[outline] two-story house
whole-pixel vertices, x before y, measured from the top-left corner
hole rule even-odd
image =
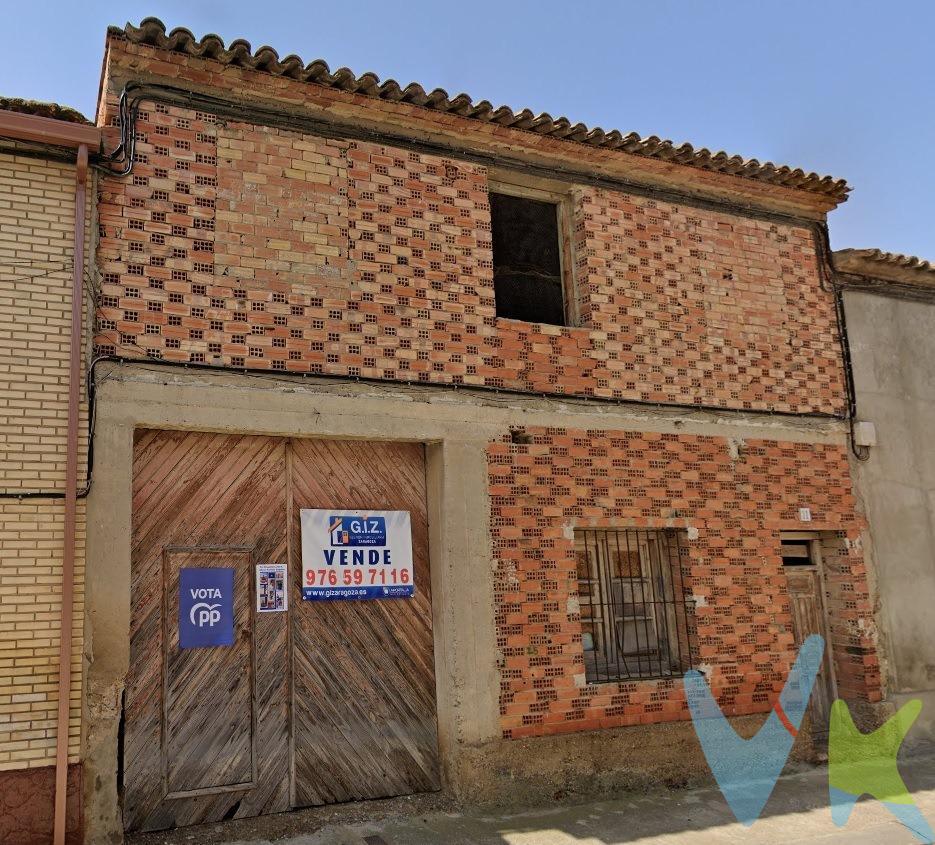
[[[807,739],[820,746],[829,703],[837,695],[870,719],[883,696],[862,536],[848,469],[851,390],[839,303],[829,278],[825,215],[846,198],[845,183],[793,169],[579,124],[363,75],[209,35],[201,39],[150,20],[108,32],[97,118],[109,154],[99,162],[93,478],[88,499],[82,739],[85,829],[89,838],[445,788],[471,800],[594,792],[655,782],[688,783],[705,772],[680,680],[686,670],[700,669],[738,730],[752,728],[773,708],[802,638],[819,632],[828,642]]]

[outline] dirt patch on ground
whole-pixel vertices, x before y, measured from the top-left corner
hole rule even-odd
[[[346,825],[406,818],[436,812],[453,812],[462,808],[451,795],[443,793],[430,793],[417,795],[303,809],[277,814],[188,827],[159,832],[127,835],[125,845],[220,845],[233,842],[271,842],[311,834],[327,826]]]

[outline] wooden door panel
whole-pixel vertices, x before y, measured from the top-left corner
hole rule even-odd
[[[826,638],[824,622],[820,575],[815,567],[786,566],[785,569],[790,597],[795,645],[798,649],[808,636],[816,633]],[[810,697],[808,710],[812,735],[819,742],[827,735],[832,697],[830,643],[826,641],[822,662]]]
[[[131,662],[125,698],[124,775],[124,819],[127,830],[151,830],[285,810],[292,804],[308,805],[439,789],[430,580],[423,449],[422,445],[328,441],[285,441],[271,438],[169,431],[140,431],[135,438],[131,578]],[[409,510],[412,519],[415,596],[411,599],[339,602],[302,602],[299,510],[304,507]],[[178,571],[187,566],[230,566],[236,571],[235,642],[230,648],[178,649]],[[254,564],[288,562],[292,569],[289,613],[255,613],[253,580]]]
[[[226,791],[254,787],[254,729],[251,567],[251,550],[221,549],[167,549],[164,554],[166,611],[164,615],[164,631],[167,647],[164,651],[163,727],[165,752],[163,756],[165,791],[168,797],[185,797],[185,793]],[[179,604],[179,571],[184,567],[198,568],[227,567],[234,569],[234,646],[219,648],[179,648],[178,612]]]
[[[292,497],[292,615],[293,633],[295,805],[302,806],[438,790],[439,786],[431,600],[423,447],[419,444],[292,440],[290,472]],[[304,508],[410,511],[412,529],[415,596],[409,599],[302,602],[299,512]]]
[[[271,438],[169,431],[137,431],[134,454],[130,661],[125,698],[124,775],[124,822],[127,830],[152,830],[284,810],[289,807],[289,675],[287,614],[254,614],[252,595],[253,563],[287,561],[286,530],[285,443]],[[172,616],[163,598],[165,554],[176,547],[245,547],[251,563],[238,562],[238,572],[244,571],[234,605],[239,634],[253,626],[252,643],[257,659],[245,658],[251,640],[228,647],[186,650],[201,654],[179,655],[177,640],[177,610]],[[247,754],[244,715],[252,706],[253,741]],[[246,661],[248,675],[233,677],[231,667]],[[188,746],[194,744],[207,759],[202,767]],[[244,774],[250,774],[252,786],[237,788]],[[206,722],[214,698],[214,723]],[[186,795],[195,789],[208,794]]]

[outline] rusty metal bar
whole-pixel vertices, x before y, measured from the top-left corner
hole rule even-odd
[[[692,629],[693,601],[686,592],[680,538],[673,530],[609,529],[584,529],[576,533],[587,560],[588,598],[593,645],[591,656],[585,655],[587,681],[595,683],[674,677],[692,666]],[[595,637],[595,606],[599,615],[601,639]],[[641,541],[647,545],[647,556],[644,562],[641,552]],[[614,551],[619,569],[614,568]],[[591,554],[592,548],[594,552],[592,573]],[[628,625],[633,633],[628,637]]]
[[[89,152],[98,153],[101,147],[102,132],[98,127],[0,109],[0,136],[9,137],[17,139],[79,149],[83,147]]]

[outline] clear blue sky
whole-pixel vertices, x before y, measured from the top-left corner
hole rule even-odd
[[[705,2],[665,0],[592,3],[572,0],[437,2],[393,0],[204,2],[165,0],[72,3],[4,1],[0,95],[55,100],[93,115],[106,26],[156,15],[170,27],[185,26],[198,36],[214,31],[228,42],[237,37],[306,59],[324,58],[333,69],[346,65],[358,73],[368,70],[404,84],[410,81],[517,107],[528,107],[593,125],[659,136],[846,178],[854,189],[848,202],[830,215],[833,248],[873,246],[935,259],[935,3],[850,0],[728,0]]]

